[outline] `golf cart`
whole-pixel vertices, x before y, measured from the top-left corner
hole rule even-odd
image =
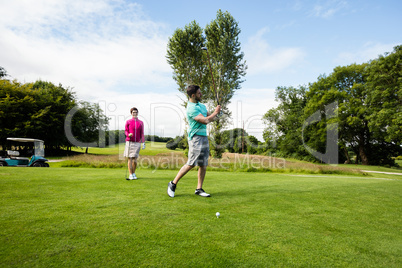
[[[0,156],[0,166],[7,166],[30,167],[49,167],[48,160],[44,158],[44,141],[38,139],[22,138],[7,138],[7,139],[11,145],[6,148],[10,150],[3,149],[3,155]]]

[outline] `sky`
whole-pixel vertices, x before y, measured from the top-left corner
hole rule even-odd
[[[6,69],[10,79],[25,83],[41,80],[63,85],[75,92],[78,99],[98,103],[110,120],[109,129],[124,129],[124,121],[130,118],[129,109],[137,106],[140,119],[144,121],[146,134],[171,137],[183,134],[186,127],[184,121],[185,111],[181,104],[187,98],[177,90],[172,71],[166,60],[167,43],[175,30],[195,21],[203,28],[216,18],[217,10],[228,11],[238,23],[241,30],[239,38],[248,68],[245,81],[237,91],[229,106],[232,116],[228,129],[242,127],[261,141],[264,125],[261,118],[270,109],[279,105],[275,100],[276,87],[307,85],[316,81],[320,75],[330,74],[335,67],[368,62],[402,44],[402,1],[344,0],[239,1],[207,0],[202,1],[110,0],[0,0],[0,66]]]

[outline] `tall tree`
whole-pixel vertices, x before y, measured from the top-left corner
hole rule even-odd
[[[368,106],[372,107],[369,117],[369,127],[374,136],[381,137],[387,142],[393,143],[401,145],[402,141],[402,45],[400,45],[395,47],[393,53],[388,53],[371,62],[367,69],[367,84],[368,88],[367,103]]]
[[[109,118],[104,115],[102,110],[98,103],[91,103],[84,101],[79,101],[78,108],[72,119],[72,132],[76,139],[83,143],[90,144],[88,143],[96,142],[98,146],[107,143],[105,139],[106,135],[100,135],[100,133],[106,133],[107,129]],[[88,153],[88,145],[86,148],[86,153]]]
[[[35,108],[31,111],[29,119],[26,125],[27,132],[27,136],[36,135],[41,137],[46,143],[48,149],[59,149],[69,143],[68,142],[64,134],[64,119],[69,110],[76,104],[75,93],[71,91],[71,89],[64,87],[60,84],[57,86],[50,82],[49,82],[39,80],[32,84],[32,91],[35,101]]]
[[[305,111],[305,118],[319,110],[323,115],[324,119],[314,128],[309,132],[309,136],[314,140],[320,140],[322,145],[325,146],[326,134],[326,127],[328,122],[325,118],[325,106],[335,102],[337,107],[337,116],[331,120],[338,122],[339,132],[339,144],[346,158],[349,159],[347,147],[351,146],[360,158],[363,164],[369,164],[368,154],[368,148],[370,140],[370,133],[368,127],[367,115],[370,111],[365,102],[367,91],[366,84],[366,78],[364,70],[368,64],[354,64],[347,66],[340,66],[335,68],[333,72],[328,76],[320,76],[317,82],[310,84],[310,89],[307,94],[308,100]]]
[[[284,156],[293,157],[298,156],[300,157],[308,155],[303,146],[301,131],[302,123],[303,111],[307,102],[306,95],[307,88],[303,86],[299,86],[298,88],[292,87],[277,87],[275,94],[275,100],[280,104],[275,108],[270,109],[263,117],[263,120],[267,127],[264,132],[265,142],[269,145],[273,146],[275,151],[279,152]]]
[[[174,74],[173,78],[177,83],[179,87],[179,91],[185,93],[187,86],[191,84],[198,84],[201,88],[204,100],[208,105],[210,109],[217,104],[215,99],[214,88],[210,71],[212,71],[213,76],[215,80],[223,115],[213,123],[212,140],[212,154],[217,157],[221,157],[224,147],[222,144],[221,131],[227,122],[231,114],[227,107],[235,91],[239,89],[245,75],[247,67],[243,59],[245,54],[241,52],[239,39],[240,29],[237,23],[228,11],[223,13],[220,9],[217,13],[217,18],[205,27],[205,37],[202,28],[194,21],[182,29],[177,29],[169,40],[167,54],[167,61],[171,65]],[[207,54],[201,48],[206,46],[210,57],[211,66],[210,70]]]
[[[224,150],[222,135],[222,130],[226,125],[231,114],[228,108],[235,91],[241,88],[241,83],[244,82],[243,78],[246,74],[247,65],[244,60],[244,54],[241,50],[241,45],[239,40],[239,36],[241,32],[238,23],[228,11],[224,12],[218,10],[216,19],[206,26],[205,32],[207,41],[207,46],[211,61],[211,67],[213,75],[216,79],[216,89],[219,102],[222,108],[222,116],[212,123],[212,142],[213,156],[220,158]],[[215,85],[209,81],[210,93],[214,92],[211,88]],[[211,104],[216,105],[216,101],[212,98]]]
[[[369,63],[348,65],[336,67],[330,75],[320,77],[317,82],[311,84],[307,94],[308,100],[305,110],[306,117],[318,110],[324,113],[324,106],[335,102],[337,106],[337,114],[330,121],[338,123],[339,135],[338,140],[339,150],[343,152],[346,159],[350,162],[349,147],[357,154],[357,161],[365,165],[380,165],[393,164],[392,156],[401,151],[401,136],[400,131],[402,123],[401,108],[401,97],[400,93],[401,85],[401,65],[398,66],[397,53],[392,58],[382,57]],[[318,139],[325,140],[325,125],[318,125],[310,134]],[[324,120],[327,124],[329,120]]]
[[[167,56],[166,54],[167,61],[171,66],[173,70],[173,78],[176,82],[178,86],[178,90],[187,96],[186,89],[188,85],[195,84],[199,85],[205,98],[208,95],[206,91],[206,79],[205,75],[208,74],[206,68],[208,67],[205,63],[206,58],[201,49],[205,44],[206,40],[203,34],[203,30],[195,20],[182,29],[178,28],[169,40],[167,47]]]

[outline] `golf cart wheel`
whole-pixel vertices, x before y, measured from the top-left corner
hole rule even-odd
[[[37,162],[33,163],[32,167],[43,167],[42,163],[40,162]]]
[[[7,166],[7,163],[6,162],[2,162],[1,160],[0,165],[1,166]]]
[[[49,167],[49,164],[45,162],[43,163],[43,167]]]

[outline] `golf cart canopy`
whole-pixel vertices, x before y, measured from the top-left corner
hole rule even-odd
[[[14,138],[11,137],[7,138],[7,140],[21,142],[40,142],[44,143],[44,141],[43,140],[28,138]]]
[[[39,139],[25,138],[16,138],[11,137],[7,138],[8,141],[19,142],[27,142],[34,143],[34,155],[44,157],[44,141]]]

